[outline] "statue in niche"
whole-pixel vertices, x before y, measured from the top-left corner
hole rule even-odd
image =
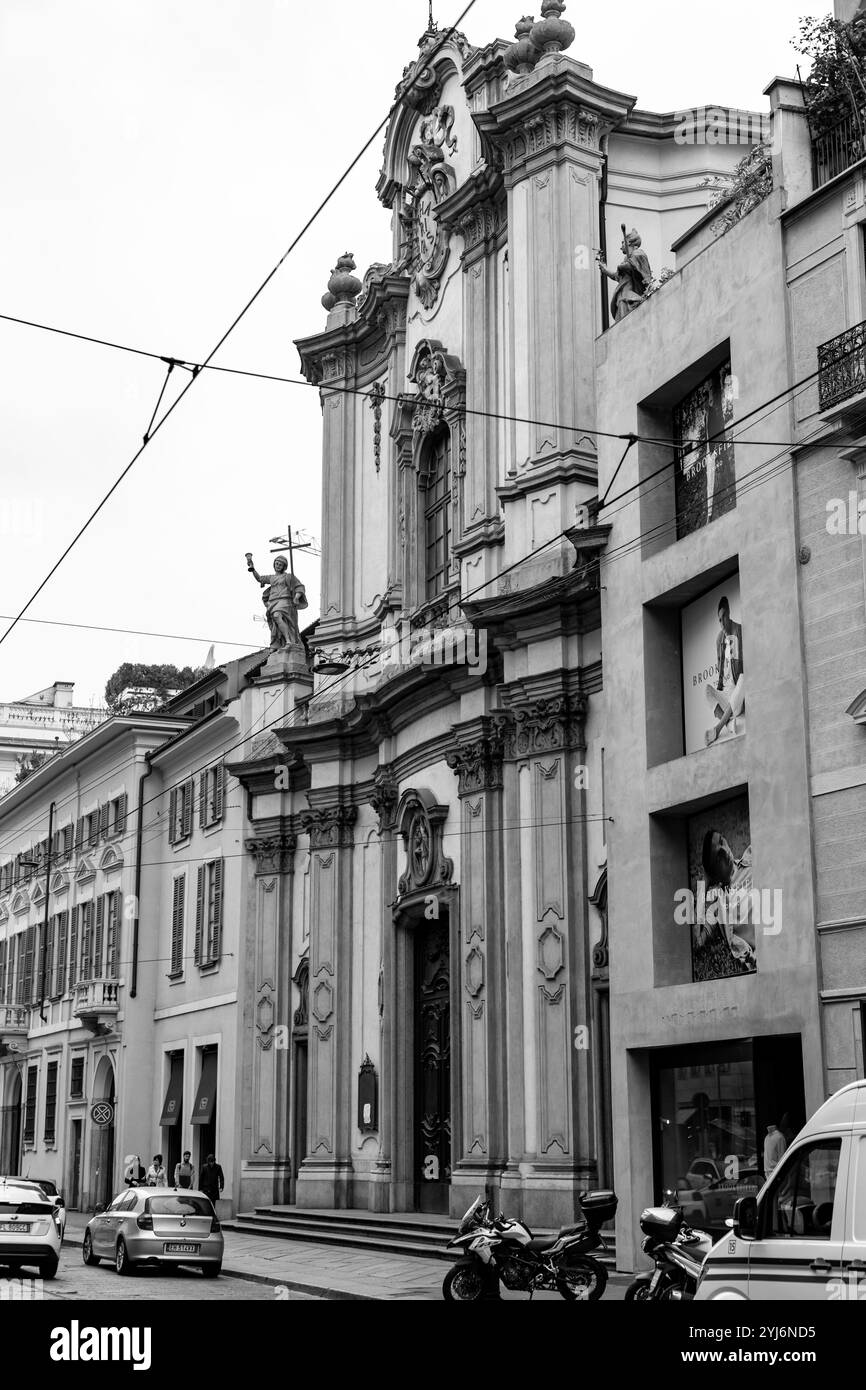
[[[623,224],[622,260],[618,265],[615,273],[604,264],[601,251],[597,251],[596,260],[604,275],[618,283],[611,302],[611,309],[615,321],[619,321],[626,316],[642,302],[652,283],[653,277],[648,257],[641,249],[641,238],[635,229],[627,233]]]

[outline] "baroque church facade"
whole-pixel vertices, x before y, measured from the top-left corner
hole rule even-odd
[[[305,376],[320,389],[323,417],[323,565],[316,676],[271,661],[254,680],[263,707],[281,697],[288,717],[227,765],[247,790],[251,887],[248,895],[239,1210],[275,1200],[311,1207],[461,1213],[481,1189],[540,1227],[572,1219],[579,1190],[613,1183],[608,1005],[607,870],[599,558],[608,530],[596,524],[595,341],[609,325],[607,291],[594,262],[622,223],[638,224],[652,259],[707,209],[706,173],[731,169],[738,151],[676,143],[673,117],[636,111],[634,98],[596,83],[590,68],[566,54],[575,36],[560,3],[544,0],[542,21],[518,23],[515,41],[475,48],[461,35],[428,31],[397,89],[377,192],[392,216],[391,260],[358,277],[348,253],[329,279],[324,329],[297,342]]]

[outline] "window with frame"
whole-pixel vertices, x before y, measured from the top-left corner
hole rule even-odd
[[[57,1090],[58,1062],[54,1061],[48,1063],[46,1071],[46,1082],[44,1128],[43,1138],[45,1143],[53,1145],[55,1141]]]
[[[84,1056],[72,1057],[70,1075],[70,1098],[82,1098],[84,1094]]]
[[[94,955],[94,940],[93,923],[94,905],[92,900],[79,905],[79,915],[78,928],[80,952],[78,977],[81,982],[93,979]]]
[[[194,957],[195,963],[202,968],[216,965],[221,957],[222,916],[223,908],[223,859],[218,859],[199,866],[197,876],[196,925]]]
[[[786,1163],[783,1158],[781,1170],[776,1177],[766,1208],[767,1214],[764,1238],[776,1239],[830,1240],[842,1139],[822,1139],[800,1149]]]
[[[84,816],[84,840],[89,847],[95,847],[99,840],[100,812],[98,808]]]
[[[225,765],[221,763],[214,767],[208,768],[199,775],[199,825],[204,828],[214,825],[222,819],[224,799]]]
[[[127,811],[127,795],[125,792],[110,801],[109,806],[107,836],[114,837],[123,835],[125,831]]]
[[[189,837],[192,827],[192,811],[194,788],[194,781],[190,777],[187,781],[172,788],[170,793],[169,814],[169,844],[175,844]]]
[[[0,1006],[7,1005],[7,969],[8,943],[6,939],[0,940]]]
[[[37,1066],[29,1066],[27,1072],[24,1114],[23,1141],[25,1145],[34,1146],[35,1142],[38,1071]]]
[[[71,909],[70,918],[69,952],[68,961],[68,988],[71,992],[76,985],[78,974],[79,921],[80,909],[77,905]]]
[[[424,522],[424,560],[425,596],[428,601],[443,593],[447,587],[450,559],[451,505],[451,480],[450,433],[446,430],[432,438],[428,445],[427,470],[422,479]]]
[[[69,915],[68,910],[64,910],[55,916],[55,943],[54,966],[54,979],[51,988],[52,997],[59,998],[65,993],[66,987],[67,961],[67,946]]]
[[[19,940],[18,957],[19,966],[18,973],[17,1005],[29,1005],[31,1001],[33,978],[35,939],[35,928],[31,926],[25,929]]]
[[[171,950],[169,978],[177,978],[183,974],[183,951],[186,875],[182,874],[173,879]]]

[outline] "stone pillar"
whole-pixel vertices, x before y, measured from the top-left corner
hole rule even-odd
[[[309,1011],[308,1150],[298,1174],[296,1196],[297,1206],[319,1208],[352,1206],[351,1128],[352,1124],[351,1016],[352,1002],[352,864],[353,830],[358,808],[343,801],[302,812],[302,825],[310,833],[311,872]]]
[[[355,487],[347,486],[346,471],[356,458],[356,427],[357,397],[340,388],[353,384],[354,361],[347,348],[337,348],[323,357],[321,391],[323,414],[323,507],[321,619],[316,641],[327,643],[332,626],[336,633],[341,632],[341,623],[351,618],[354,612],[355,540],[357,529],[355,518]]]
[[[397,1068],[394,1064],[396,1005],[396,983],[394,929],[390,914],[383,905],[393,901],[397,883],[398,841],[395,818],[398,799],[398,784],[388,765],[379,767],[374,777],[374,789],[368,798],[378,817],[381,842],[380,860],[382,913],[378,1003],[380,1027],[379,1072],[379,1153],[371,1180],[371,1210],[381,1211],[397,1210],[393,1189],[394,1118],[396,1113]]]
[[[574,1219],[577,1192],[592,1185],[596,1175],[591,1056],[592,1036],[584,816],[587,809],[582,777],[577,776],[585,752],[584,733],[585,697],[554,687],[547,677],[544,693],[533,698],[529,689],[507,691],[510,718],[503,726],[506,757],[515,783],[508,807],[519,828],[511,840],[517,848],[517,867],[509,887],[509,901],[519,895],[519,907],[512,902],[512,942],[508,1032],[512,1050],[510,1069],[522,1065],[522,1090],[508,1088],[516,1106],[522,1103],[522,1116],[510,1124],[510,1142],[508,1186],[513,1188],[518,1167],[522,1177],[523,1215],[530,1225],[551,1226]],[[516,1040],[522,1041],[522,1057],[514,1056]]]
[[[461,832],[459,952],[459,1017],[454,1020],[459,1062],[458,1109],[452,1120],[452,1214],[464,1211],[472,1194],[486,1188],[498,1189],[506,1154],[507,1094],[505,1019],[505,986],[506,968],[503,925],[502,787],[502,744],[489,720],[482,719],[458,730],[458,746],[447,754],[447,762],[458,777]]]
[[[290,1121],[288,1109],[291,1024],[291,879],[296,836],[279,832],[245,840],[245,849],[255,857],[251,934],[247,938],[247,978],[251,1017],[244,1013],[251,1045],[243,1089],[244,1125],[243,1206],[288,1201],[292,1167]]]

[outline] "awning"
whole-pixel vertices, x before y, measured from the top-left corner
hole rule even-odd
[[[159,1123],[161,1127],[175,1125],[180,1122],[182,1106],[183,1088],[183,1068],[172,1065],[169,1082]]]
[[[217,1051],[204,1053],[202,1060],[202,1070],[191,1119],[192,1124],[209,1124],[215,1115],[216,1105],[217,1079]]]

